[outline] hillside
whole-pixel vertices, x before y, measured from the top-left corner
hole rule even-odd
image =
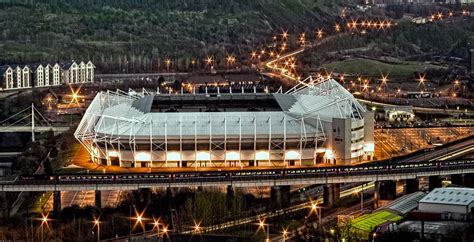
[[[87,0],[35,0],[0,2],[0,24],[2,28],[0,36],[0,64],[39,62],[69,59],[83,60],[90,59],[96,63],[101,72],[122,72],[155,71],[163,68],[165,58],[171,58],[176,69],[190,67],[192,59],[196,58],[199,62],[205,55],[213,55],[219,58],[229,53],[246,57],[253,47],[262,46],[264,41],[271,41],[271,36],[282,29],[301,30],[313,30],[318,26],[333,23],[339,10],[335,0],[286,0],[280,1],[258,0],[141,0],[103,0],[99,1]],[[124,66],[129,62],[128,68]]]

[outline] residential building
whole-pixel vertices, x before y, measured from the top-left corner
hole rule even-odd
[[[20,65],[10,65],[0,66],[0,74],[1,78],[0,83],[0,90],[6,90],[21,89],[35,87],[44,87],[57,86],[66,83],[72,84],[81,83],[91,83],[94,79],[94,69],[95,67],[90,60],[86,63],[81,61],[79,64],[74,61],[69,61],[69,62],[49,64],[49,63],[42,64]]]

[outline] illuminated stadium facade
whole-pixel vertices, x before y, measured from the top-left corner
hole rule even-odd
[[[373,126],[373,114],[365,109],[352,95],[333,79],[315,81],[310,77],[285,93],[248,93],[180,94],[159,94],[113,91],[102,92],[97,95],[88,108],[74,135],[88,151],[93,162],[108,165],[114,165],[126,167],[171,167],[288,166],[313,165],[317,163],[350,164],[365,160],[372,159],[374,151]]]

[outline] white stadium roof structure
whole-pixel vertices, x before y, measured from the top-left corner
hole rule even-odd
[[[86,147],[92,156],[105,157],[110,150],[128,149],[134,152],[145,149],[149,151],[190,150],[198,151],[203,148],[196,144],[208,144],[209,151],[225,149],[226,144],[238,143],[239,149],[244,149],[241,144],[247,142],[253,143],[253,150],[261,149],[260,143],[268,143],[268,150],[285,150],[293,144],[292,149],[302,149],[309,145],[316,146],[321,145],[326,139],[324,126],[331,122],[333,118],[350,118],[355,121],[362,119],[365,109],[346,89],[333,79],[313,81],[310,76],[286,93],[242,93],[198,94],[155,94],[144,91],[140,93],[132,91],[126,92],[119,90],[98,93],[86,111],[75,133],[75,137]],[[191,148],[185,144],[195,144]]]

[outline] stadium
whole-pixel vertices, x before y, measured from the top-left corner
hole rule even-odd
[[[196,94],[165,94],[142,92],[107,91],[98,93],[86,111],[74,135],[79,142],[87,149],[94,163],[127,167],[228,167],[279,166],[283,167],[312,165],[323,163],[346,165],[372,159],[374,154],[373,113],[366,110],[346,89],[333,79],[315,80],[309,77],[285,93],[247,93],[239,92]]]

